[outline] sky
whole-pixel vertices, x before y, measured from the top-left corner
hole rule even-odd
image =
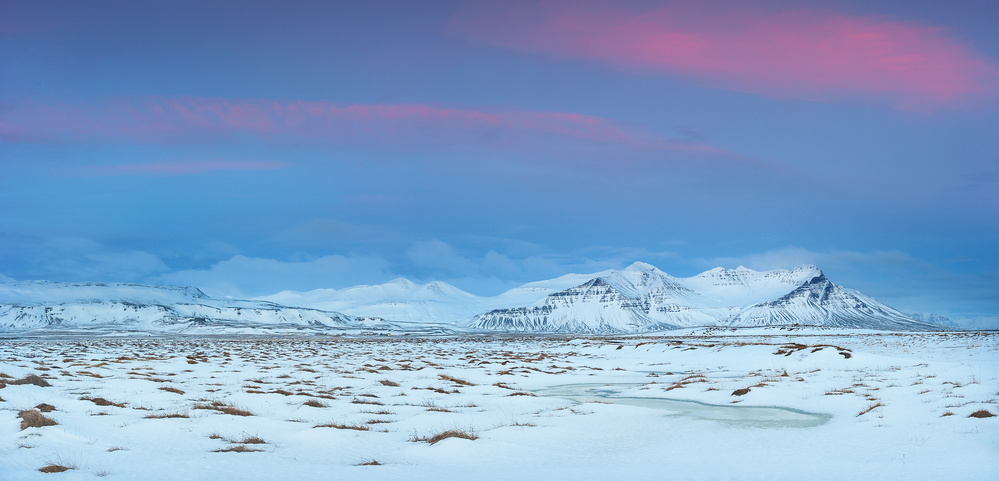
[[[942,2],[913,0],[472,2],[0,1],[0,280],[94,281],[194,285],[214,295],[239,297],[386,282],[400,276],[417,282],[444,281],[477,295],[494,295],[529,281],[617,268],[642,260],[681,278],[715,267],[773,269],[815,263],[834,283],[861,291],[901,310],[946,315],[963,327],[999,327],[999,6],[989,1]]]

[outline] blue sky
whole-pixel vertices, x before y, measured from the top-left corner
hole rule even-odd
[[[524,282],[646,261],[676,276],[690,276],[715,266],[766,269],[816,263],[834,282],[864,292],[900,309],[943,314],[972,327],[999,327],[999,134],[999,10],[988,2],[837,1],[683,2],[22,2],[0,0],[0,260],[0,275],[10,279],[121,281],[197,285],[214,294],[239,296],[385,282],[400,275],[419,282],[439,279],[480,295],[493,295]]]

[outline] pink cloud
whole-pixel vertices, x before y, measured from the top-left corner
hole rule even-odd
[[[709,86],[779,97],[821,100],[852,96],[885,98],[903,108],[932,108],[944,106],[962,106],[980,97],[996,95],[999,71],[995,62],[972,51],[970,47],[949,35],[944,29],[877,17],[867,17],[800,8],[784,11],[752,9],[744,3],[678,2],[639,11],[619,3],[552,2],[511,5],[495,2],[480,3],[455,16],[448,26],[452,32],[489,45],[655,71],[671,75],[695,78]]]
[[[202,173],[216,171],[243,171],[280,169],[289,166],[285,163],[269,161],[234,160],[207,160],[205,161],[184,161],[122,164],[80,167],[66,171],[66,173],[77,175],[98,176],[143,175],[163,175],[167,176]]]
[[[457,148],[473,146],[518,150],[598,148],[603,145],[609,148],[722,156],[730,154],[705,144],[659,135],[636,128],[626,128],[606,118],[574,113],[534,111],[484,111],[415,104],[363,104],[343,105],[330,102],[262,99],[246,100],[194,97],[143,97],[139,98],[118,98],[96,103],[36,103],[22,105],[0,114],[0,140],[31,142],[161,142],[166,143],[234,140],[348,145],[375,148]]]

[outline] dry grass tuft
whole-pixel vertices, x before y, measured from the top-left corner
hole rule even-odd
[[[877,403],[870,406],[857,414],[858,417],[868,413],[879,407],[885,406],[880,402],[877,402]]]
[[[984,409],[981,409],[969,415],[969,417],[980,418],[984,418],[995,417],[996,415]]]
[[[188,413],[160,413],[158,414],[154,413],[150,413],[143,417],[146,419],[165,419],[186,418],[190,417]]]
[[[477,433],[471,429],[466,430],[460,429],[452,429],[422,437],[415,434],[410,438],[410,442],[426,442],[433,445],[447,438],[457,438],[471,440],[479,439]]]
[[[239,408],[235,406],[229,405],[221,401],[216,400],[209,403],[200,403],[193,406],[192,409],[211,410],[226,414],[240,416],[253,416],[253,413],[247,410]]]
[[[379,466],[383,464],[374,459],[370,460],[363,463],[358,464],[355,466]]]
[[[421,406],[426,408],[427,411],[448,413],[454,412],[447,407],[439,406],[432,400],[427,400],[422,403]]]
[[[439,379],[446,381],[449,381],[462,386],[475,386],[475,384],[469,381],[447,375],[439,375]]]
[[[749,393],[750,392],[750,388],[741,388],[732,392],[733,397],[734,396],[742,396]]]
[[[261,438],[257,436],[248,436],[241,440],[229,440],[230,443],[235,444],[267,444],[267,442]]]
[[[53,426],[58,424],[56,421],[44,415],[40,411],[33,409],[19,411],[17,417],[21,419],[20,428],[22,430],[29,428],[38,428],[48,426]]]
[[[321,401],[314,399],[309,399],[302,404],[306,406],[317,408],[324,408],[329,407],[329,405]]]
[[[249,452],[261,452],[264,450],[249,447],[245,445],[241,444],[240,445],[223,448],[216,449],[212,451],[217,453],[230,452],[242,453]]]
[[[40,472],[45,473],[58,473],[67,471],[74,468],[62,465],[50,464],[39,469]]]
[[[399,387],[400,385],[399,383],[386,379],[384,379],[379,381],[379,383],[385,386],[394,387]]]
[[[56,410],[55,407],[49,404],[45,403],[41,403],[37,405],[34,407],[40,411],[40,412],[44,413],[48,413]]]
[[[317,425],[313,428],[327,428],[344,429],[362,431],[368,431],[371,429],[366,425],[351,425],[336,423],[326,423],[324,424]]]
[[[185,394],[185,391],[179,389],[174,387],[167,386],[163,386],[158,388],[160,390],[173,393],[182,395]]]
[[[87,400],[92,402],[98,406],[106,407],[107,406],[111,406],[123,408],[126,407],[126,403],[115,403],[107,399],[98,397],[99,398],[82,397],[81,400]]]
[[[11,381],[6,381],[6,384],[11,385],[24,385],[29,384],[41,387],[47,387],[51,386],[45,379],[37,375],[31,374],[19,379]]]

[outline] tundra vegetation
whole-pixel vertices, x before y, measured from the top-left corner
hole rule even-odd
[[[950,468],[966,479],[995,479],[994,447],[999,439],[999,334],[992,332],[926,333],[858,333],[841,330],[737,330],[709,329],[675,335],[618,337],[525,336],[354,338],[287,338],[19,339],[0,341],[0,425],[0,465],[12,480],[71,470],[77,475],[130,479],[307,478],[322,475],[361,479],[383,473],[423,478],[444,472],[461,473],[461,477],[532,476],[559,471],[575,477],[643,477],[668,469],[679,477],[736,477],[748,471],[787,478],[904,476],[918,480]],[[734,426],[712,419],[624,404],[618,399],[678,399],[752,415],[752,408],[776,406],[832,416],[820,426],[772,428]],[[614,387],[611,394],[582,402],[547,394],[548,387],[581,385]],[[196,461],[200,470],[179,472]],[[739,449],[718,450],[719,442]]]

